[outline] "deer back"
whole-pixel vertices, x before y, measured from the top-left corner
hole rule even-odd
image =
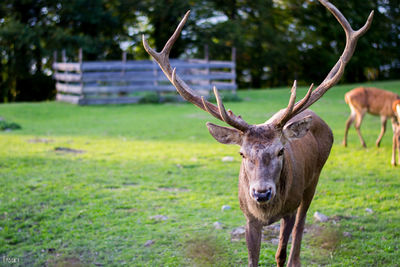
[[[361,110],[366,109],[368,113],[375,115],[386,116],[391,117],[395,115],[392,108],[392,104],[395,100],[400,99],[398,95],[392,92],[372,87],[360,87],[352,90],[345,94],[345,99],[346,103],[352,106],[357,110]]]

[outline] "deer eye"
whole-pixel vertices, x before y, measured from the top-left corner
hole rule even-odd
[[[277,156],[279,157],[283,155],[284,151],[284,148],[281,148],[279,151]]]

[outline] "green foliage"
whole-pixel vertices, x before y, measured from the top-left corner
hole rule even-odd
[[[156,104],[154,103],[159,103],[160,101],[159,97],[156,92],[150,92],[141,96],[139,103],[145,104],[146,103],[151,103]]]
[[[0,120],[0,131],[8,130],[12,130],[21,129],[21,126],[19,124],[12,122],[8,122],[4,120]]]
[[[237,199],[237,179],[240,163],[238,147],[219,144],[209,134],[204,124],[208,121],[223,124],[203,111],[189,104],[90,106],[80,106],[48,102],[36,104],[25,103],[0,105],[0,114],[9,120],[17,122],[24,126],[20,131],[0,132],[0,254],[21,259],[18,266],[37,266],[52,265],[115,266],[119,265],[136,266],[247,266],[247,252],[245,241],[230,242],[231,229],[246,224]],[[396,266],[400,257],[400,237],[398,230],[400,223],[399,169],[390,166],[391,136],[389,129],[379,149],[373,146],[380,129],[380,118],[367,115],[361,127],[368,149],[361,148],[355,130],[349,130],[349,148],[342,147],[341,142],[349,109],[344,102],[343,94],[358,85],[336,86],[311,108],[332,127],[335,139],[331,154],[322,172],[315,197],[308,212],[307,229],[302,245],[301,255],[303,266]],[[250,123],[262,123],[278,110],[287,105],[290,87],[277,90],[239,91],[239,96],[246,101],[226,105]],[[260,266],[273,266],[276,246],[269,242],[262,242]],[[400,81],[366,84],[398,92]],[[316,210],[325,214],[332,220],[323,224],[314,222],[312,215]],[[234,162],[221,162],[224,156],[234,156]],[[217,231],[212,224],[218,220],[224,228]],[[305,94],[307,88],[298,88],[299,97]],[[231,210],[221,211],[221,205],[231,205]],[[168,216],[166,220],[152,219],[156,215]],[[343,232],[351,233],[350,237],[341,236]],[[148,240],[154,241],[150,246],[144,246]],[[56,151],[56,147],[71,148]],[[365,212],[366,208],[372,209],[373,213]]]
[[[290,0],[231,0],[227,1],[215,0],[123,0],[54,0],[27,0],[21,1],[5,0],[0,2],[0,102],[47,100],[54,98],[54,84],[51,80],[51,68],[53,52],[65,49],[69,61],[78,61],[78,49],[83,48],[83,60],[99,60],[120,59],[122,50],[129,52],[129,59],[148,59],[141,42],[142,33],[146,36],[153,47],[160,51],[187,10],[191,9],[191,14],[180,37],[171,52],[170,57],[203,57],[205,44],[209,47],[210,59],[227,60],[231,58],[231,47],[237,47],[237,82],[241,88],[259,88],[285,85],[297,79],[301,85],[321,81],[338,59],[344,47],[345,39],[343,31],[332,15],[318,1]],[[342,82],[361,82],[366,80],[399,79],[400,57],[399,0],[353,0],[349,1],[332,1],[344,14],[356,30],[362,26],[371,10],[375,10],[375,17],[371,28],[367,34],[360,39],[355,54],[346,69]]]
[[[118,9],[119,5],[113,1],[92,0],[66,1],[62,0],[54,1],[38,1],[34,0],[20,1],[5,0],[0,3],[0,55],[0,102],[17,101],[38,101],[50,99],[54,97],[55,86],[51,76],[51,67],[53,52],[64,48],[68,57],[76,61],[78,48],[82,48],[85,60],[120,58],[121,53],[119,42],[124,38],[123,25],[119,18],[124,16],[124,12]]]

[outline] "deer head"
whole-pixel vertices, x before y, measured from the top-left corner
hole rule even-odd
[[[311,126],[312,118],[308,116],[282,124],[282,119],[288,116],[288,112],[282,111],[265,123],[257,125],[248,125],[242,129],[219,126],[208,122],[207,127],[212,136],[219,142],[225,144],[235,144],[241,147],[239,152],[242,157],[242,172],[247,177],[248,183],[248,194],[252,199],[260,204],[267,203],[276,195],[276,186],[279,180],[284,165],[285,151],[285,145],[292,140],[300,138],[306,135]],[[292,89],[292,96],[289,102],[289,109],[293,108],[296,88],[296,81]],[[217,102],[219,107],[224,110],[217,91],[214,87],[214,92],[217,97]],[[305,99],[309,98],[311,87]],[[229,110],[227,114],[232,114]]]
[[[212,104],[201,96],[196,95],[184,81],[176,74],[176,70],[171,67],[169,60],[169,54],[183,27],[188,18],[190,11],[187,12],[175,31],[164,47],[162,51],[158,53],[150,47],[143,35],[143,43],[146,50],[157,62],[167,77],[183,98],[209,113],[216,118],[234,127],[230,128],[207,123],[207,127],[212,136],[219,142],[225,144],[235,144],[241,146],[240,153],[243,157],[242,164],[242,170],[248,179],[248,192],[252,199],[260,204],[267,203],[276,195],[276,185],[284,165],[285,158],[290,157],[289,153],[286,153],[287,145],[294,139],[301,138],[306,135],[312,125],[312,118],[308,116],[292,119],[313,104],[330,88],[338,82],[342,75],[345,67],[353,54],[358,40],[368,29],[372,23],[373,11],[370,15],[365,25],[357,31],[353,30],[347,20],[338,9],[326,0],[319,0],[336,18],[342,26],[346,34],[346,46],[340,58],[320,85],[314,91],[312,84],[303,99],[296,103],[296,80],[291,90],[291,94],[287,108],[278,112],[270,119],[264,123],[256,125],[249,125],[241,116],[237,116],[230,110],[226,111],[216,86],[213,89],[218,105]]]

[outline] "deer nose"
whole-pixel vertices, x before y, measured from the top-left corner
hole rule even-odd
[[[272,196],[272,187],[269,187],[265,189],[253,189],[252,195],[254,199],[258,202],[266,202],[270,200]]]

